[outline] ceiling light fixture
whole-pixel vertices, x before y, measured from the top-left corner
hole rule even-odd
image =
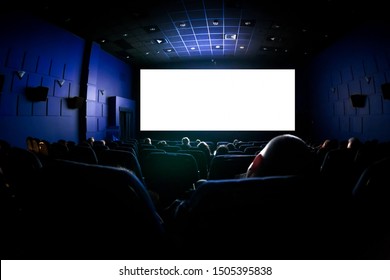
[[[146,26],[142,28],[148,33],[152,33],[159,32],[160,30],[158,26],[156,25],[148,25],[150,26]]]
[[[245,20],[241,20],[241,26],[253,27],[254,26],[256,21],[252,19],[243,19]]]
[[[219,20],[215,19],[215,21],[214,19],[212,23],[214,26],[218,26],[219,24]]]
[[[154,42],[158,44],[168,43],[167,42],[167,40],[163,38],[156,38],[158,39],[154,39]]]
[[[229,40],[236,40],[237,38],[237,34],[225,34],[224,37],[224,39]]]

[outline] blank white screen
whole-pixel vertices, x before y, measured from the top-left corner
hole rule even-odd
[[[141,69],[140,76],[140,131],[295,131],[295,69],[289,69],[195,69]]]

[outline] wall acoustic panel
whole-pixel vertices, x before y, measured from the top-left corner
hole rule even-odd
[[[62,79],[56,79],[55,78],[53,87],[54,89],[54,96],[58,97],[62,97],[64,98],[69,96],[69,82],[66,81]]]
[[[31,116],[32,114],[32,102],[28,100],[24,94],[19,94],[18,97],[17,111],[17,115],[22,116]]]
[[[367,95],[371,95],[375,94],[375,90],[374,81],[372,77],[366,77],[369,79],[368,82],[366,78],[362,78],[360,79],[361,91],[362,93]]]
[[[356,61],[352,66],[352,74],[354,79],[357,79],[365,77],[365,75],[364,66],[362,61]]]
[[[53,97],[48,97],[47,106],[47,112],[48,116],[60,116],[61,110],[61,98]]]
[[[24,60],[23,69],[31,73],[36,73],[37,71],[38,63],[39,59],[39,55],[36,53],[27,51],[25,54]]]
[[[361,117],[351,117],[350,120],[350,129],[352,133],[359,134],[363,132],[363,118]]]
[[[21,49],[16,48],[12,48],[8,53],[8,56],[6,60],[6,67],[12,68],[18,70],[23,70],[23,65],[24,51]]]
[[[346,99],[350,97],[349,96],[348,84],[344,83],[346,84],[342,84],[338,86],[339,99],[340,97],[341,101],[342,99]]]
[[[348,83],[348,87],[350,95],[351,94],[357,94],[362,92],[360,84],[360,82],[357,78],[356,80],[353,80]]]
[[[386,83],[386,79],[385,74],[383,71],[382,73],[378,73],[373,76],[374,83],[375,87],[375,93],[377,94],[381,94],[382,92],[382,84]]]
[[[341,79],[343,83],[345,83],[353,80],[352,72],[351,67],[348,66],[348,67],[343,68],[341,72]]]
[[[33,102],[32,107],[33,105],[33,115],[36,116],[46,116],[47,114],[47,103],[45,102]]]
[[[95,85],[88,84],[87,89],[87,100],[91,100],[96,101],[97,99],[97,89]]]
[[[363,60],[364,64],[365,74],[367,76],[369,76],[377,72],[378,71],[376,62],[374,56],[370,56],[372,55],[368,56]]]
[[[51,58],[48,56],[44,54],[40,54],[37,69],[37,73],[44,75],[49,75],[51,63]]]
[[[336,116],[343,116],[345,114],[344,101],[340,100],[342,101],[335,102],[334,105],[335,105],[334,108],[334,112]]]
[[[25,90],[25,89],[27,86],[27,73],[21,78],[19,78],[15,70],[12,74],[11,92],[18,94],[24,94]]]
[[[52,59],[51,64],[50,72],[50,76],[57,78],[61,78],[62,79],[64,75],[64,65],[65,65],[63,61],[60,61],[56,59]]]
[[[18,96],[14,94],[8,93],[2,93],[0,96],[0,116],[16,116],[17,112],[17,106]]]
[[[42,82],[42,76],[37,74],[31,73],[29,73],[26,78],[27,78],[27,87],[32,87],[41,86]]]
[[[377,53],[375,57],[376,59],[377,64],[379,71],[383,72],[389,69],[390,64],[389,64],[390,62],[386,54],[387,53],[382,52],[381,53]]]
[[[379,115],[383,114],[383,105],[382,96],[378,94],[370,96],[369,97],[369,102],[370,114],[373,115]]]
[[[333,71],[332,74],[332,85],[337,85],[341,84],[342,80],[341,82],[341,76],[340,71]]]
[[[54,78],[48,77],[43,76],[42,79],[42,86],[48,87],[49,88],[48,95],[49,96],[53,96],[54,88],[54,81],[56,80],[52,79]]]

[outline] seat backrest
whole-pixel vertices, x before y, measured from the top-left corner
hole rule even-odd
[[[234,179],[238,175],[246,172],[250,164],[254,160],[255,155],[245,155],[229,154],[224,155],[218,155],[213,157],[210,164],[210,168],[208,178],[209,180],[224,179]]]
[[[351,237],[354,243],[354,252],[356,257],[367,259],[390,259],[390,230],[388,225],[390,217],[390,182],[389,178],[390,162],[390,157],[386,157],[371,164],[363,171],[352,192],[352,196],[351,219],[353,222],[353,234]]]
[[[381,207],[386,207],[389,214],[390,214],[390,178],[389,174],[390,166],[390,156],[373,163],[366,168],[362,173],[353,189],[352,194],[355,201],[361,205],[371,209],[374,207],[376,208]]]
[[[37,154],[31,151],[24,148],[16,147],[10,147],[5,154],[3,158],[3,163],[2,170],[4,174],[4,178],[9,186],[15,193],[18,199],[22,201],[26,198],[25,193],[25,189],[31,188],[33,187],[31,183],[38,172],[43,166],[42,163]]]
[[[199,179],[198,167],[195,159],[191,154],[173,153],[151,153],[144,158],[143,173],[147,188],[159,194],[162,206],[170,204],[173,201],[187,195],[188,192],[194,189],[194,185]]]
[[[295,176],[276,176],[239,179],[209,180],[199,185],[190,199],[183,203],[183,208],[178,207],[176,219],[182,230],[182,240],[193,254],[203,254],[203,257],[222,258],[237,258],[237,252],[240,258],[246,258],[254,254],[260,258],[298,258],[303,256],[308,257],[312,239],[319,238],[314,235],[315,229],[314,223],[310,222],[315,213],[311,207],[313,203],[311,193],[306,191],[309,187],[308,180]]]
[[[98,160],[95,152],[91,146],[83,145],[75,145],[69,149],[69,151],[65,159],[82,163],[93,164],[97,164]]]
[[[186,150],[179,150],[176,152],[181,153],[185,153],[190,154],[194,157],[196,161],[198,166],[199,176],[200,179],[207,179],[208,173],[208,165],[206,156],[204,152],[200,150],[196,149],[190,149]]]
[[[31,195],[30,204],[23,209],[24,216],[23,231],[26,242],[23,250],[25,258],[40,259],[114,259],[151,258],[160,257],[162,243],[164,236],[164,228],[146,189],[138,178],[127,169],[61,160],[56,160],[49,166],[43,168],[41,177]]]
[[[144,183],[144,181],[141,168],[138,160],[134,153],[128,151],[122,150],[103,150],[97,154],[98,158],[98,163],[106,166],[121,167],[125,168],[132,172],[137,176],[140,181]]]

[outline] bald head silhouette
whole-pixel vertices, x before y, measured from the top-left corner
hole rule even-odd
[[[246,177],[276,176],[283,175],[298,175],[307,172],[311,164],[312,164],[313,154],[310,147],[300,138],[291,134],[284,134],[272,138],[255,158],[248,168],[246,175]]]

